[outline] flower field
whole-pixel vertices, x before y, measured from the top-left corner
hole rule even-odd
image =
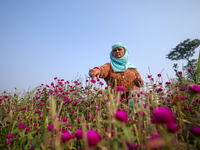
[[[70,82],[63,79],[54,78],[54,82],[47,85],[42,84],[29,93],[27,92],[22,94],[16,93],[12,94],[7,91],[0,92],[0,150],[48,150],[52,149],[61,150],[91,150],[95,149],[102,150],[138,150],[149,149],[178,150],[185,150],[187,149],[196,150],[200,149],[200,86],[193,84],[184,78],[180,72],[181,81],[169,81],[165,83],[161,83],[161,74],[157,75],[155,82],[151,75],[146,76],[148,81],[140,91],[133,91],[129,96],[129,105],[125,104],[125,100],[121,98],[121,94],[125,91],[123,87],[116,87],[115,91],[109,85],[103,89],[103,83],[99,80],[90,80],[83,81],[79,79]],[[84,87],[82,82],[86,83]]]

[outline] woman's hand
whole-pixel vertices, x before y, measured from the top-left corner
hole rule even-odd
[[[97,79],[99,79],[100,71],[99,69],[90,69],[89,72],[89,76],[93,78],[91,79],[94,79],[96,75]]]

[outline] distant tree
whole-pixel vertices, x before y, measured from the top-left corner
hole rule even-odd
[[[191,59],[195,53],[195,49],[200,45],[200,41],[199,39],[195,39],[191,41],[189,40],[191,39],[186,39],[186,40],[177,45],[176,47],[171,50],[169,54],[166,55],[166,58],[172,60],[172,61],[183,60],[187,60],[187,65],[183,66],[183,69],[187,76],[187,78],[195,82],[196,82],[196,77],[197,63],[197,59]],[[178,64],[176,63],[174,63],[173,67],[177,77],[180,78],[180,76],[178,74]],[[189,69],[193,70],[190,72],[188,72],[188,68]]]

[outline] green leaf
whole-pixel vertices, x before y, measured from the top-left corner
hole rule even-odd
[[[0,132],[0,136],[1,138],[5,138],[8,137],[4,134],[1,134]],[[0,144],[0,146],[1,146],[1,145]]]
[[[33,137],[28,133],[27,137],[28,135],[28,139],[33,139]]]
[[[122,128],[126,137],[127,137],[128,141],[131,141],[131,136],[132,136],[131,132],[132,134],[131,130],[124,125]]]

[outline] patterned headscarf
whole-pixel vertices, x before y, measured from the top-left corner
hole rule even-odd
[[[110,52],[111,66],[114,72],[123,72],[127,70],[125,69],[132,68],[137,69],[135,65],[131,63],[129,63],[129,52],[127,48],[124,44],[120,43],[115,43],[117,44],[112,45],[112,51]],[[125,53],[123,57],[119,58],[115,58],[113,55],[113,49],[117,47],[123,47],[125,49]]]

